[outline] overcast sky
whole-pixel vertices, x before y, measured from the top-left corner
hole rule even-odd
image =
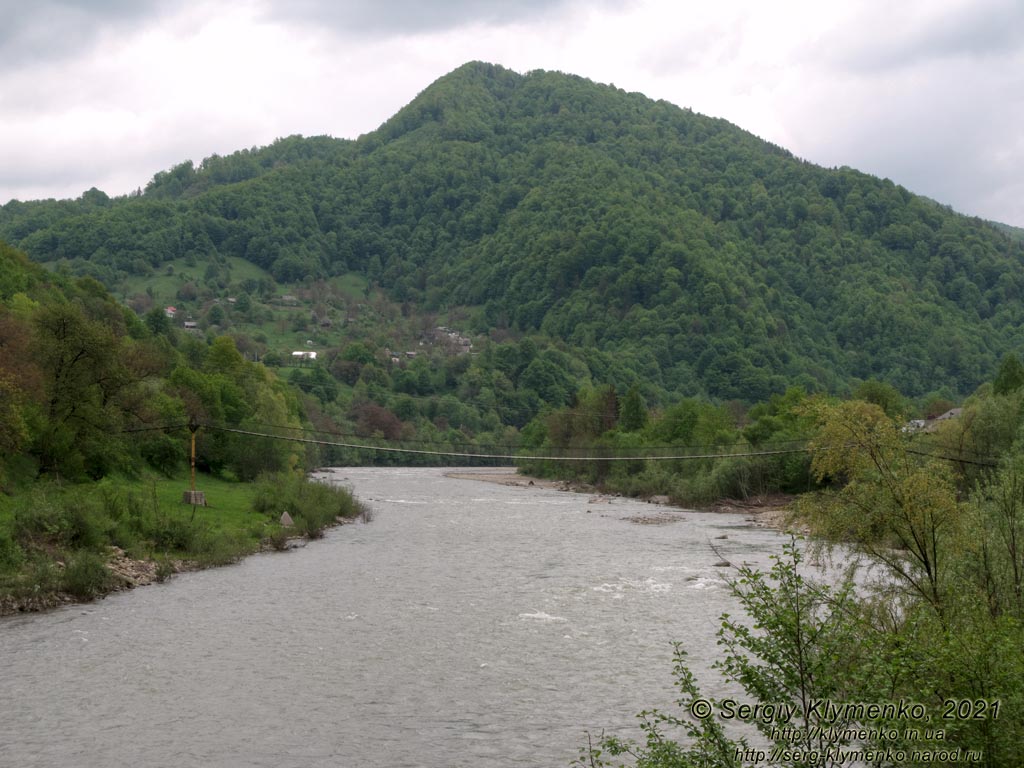
[[[437,3],[405,0],[0,0],[0,204],[12,198],[76,197],[93,185],[115,196],[145,186],[153,174],[180,162],[266,144],[291,133],[353,138],[374,129],[433,81],[470,59],[494,62],[520,72],[543,68],[564,71],[722,117],[819,165],[850,166],[885,178],[967,213],[1024,227],[1024,3],[1020,0],[714,0],[446,0]]]

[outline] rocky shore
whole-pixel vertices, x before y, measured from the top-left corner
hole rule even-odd
[[[456,479],[481,481],[516,487],[533,487],[569,491],[577,490],[570,482],[549,480],[518,474],[515,467],[496,467],[483,469],[456,469],[445,473],[445,477]]]
[[[743,514],[747,516],[747,520],[757,526],[773,528],[785,532],[806,533],[804,527],[795,522],[790,507],[795,497],[783,494],[771,494],[742,500],[732,499],[723,499],[705,507],[697,507],[693,511]],[[596,488],[559,480],[548,480],[519,474],[514,466],[481,469],[458,469],[446,472],[445,476],[455,479],[483,481],[507,486],[529,488],[542,488],[573,492],[589,495],[588,504],[609,503],[620,496],[603,494]],[[681,520],[684,509],[673,504],[668,496],[655,495],[640,500],[666,508],[649,514],[635,515],[629,519],[639,524],[664,524]]]
[[[47,592],[38,594],[0,595],[0,617],[50,610],[61,606],[81,603],[103,598],[110,594],[165,581],[175,574],[199,570],[214,566],[183,559],[159,560],[132,558],[119,547],[111,546],[105,566],[112,576],[103,591],[88,598],[77,597],[66,592]],[[300,547],[306,543],[306,536],[294,535],[275,541],[265,540],[258,550],[239,552],[234,562],[258,551],[283,551]],[[346,518],[338,518],[335,522],[339,525],[354,522]],[[57,562],[56,567],[61,570],[64,566],[64,562]]]
[[[103,597],[108,594],[163,581],[175,573],[195,570],[200,566],[184,560],[157,561],[130,557],[119,547],[109,547],[110,555],[105,565],[111,576],[107,588],[100,594],[95,595],[93,599]],[[61,606],[83,602],[83,599],[64,592],[47,592],[36,595],[29,594],[17,595],[0,595],[0,617],[47,610]],[[57,561],[56,567],[61,570],[64,566],[64,562]]]

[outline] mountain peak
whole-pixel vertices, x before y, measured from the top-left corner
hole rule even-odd
[[[483,124],[502,115],[498,103],[522,82],[523,76],[501,66],[479,61],[470,61],[436,80],[413,99],[410,103],[382,125],[374,135],[381,140],[390,141],[429,125],[437,125],[445,139],[478,140],[489,133]]]
[[[727,122],[568,74],[546,71],[518,72],[474,60],[436,80],[382,127],[351,145],[336,140],[295,138],[170,173],[145,201],[123,200],[91,210],[91,202],[0,208],[0,237],[7,236],[41,262],[65,262],[114,286],[150,272],[181,282],[194,262],[247,260],[282,284],[353,273],[402,301],[432,310],[465,307],[477,332],[541,334],[611,355],[612,364],[590,371],[592,379],[627,384],[634,374],[671,393],[703,392],[725,399],[762,400],[791,383],[834,391],[850,381],[878,377],[913,395],[946,386],[952,392],[969,392],[992,370],[998,355],[1021,346],[1024,246],[984,224],[958,217],[891,183],[849,169],[829,170],[802,161]]]

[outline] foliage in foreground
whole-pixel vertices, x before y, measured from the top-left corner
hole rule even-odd
[[[787,766],[842,766],[857,760],[870,766],[948,765],[966,763],[994,768],[1019,764],[1019,745],[1024,742],[1024,618],[1021,601],[1024,565],[1024,459],[1012,455],[968,492],[961,492],[947,470],[918,452],[912,437],[877,407],[855,402],[820,407],[813,468],[820,481],[834,483],[836,488],[804,499],[801,510],[815,533],[836,544],[852,564],[838,584],[821,584],[803,575],[801,550],[790,543],[766,576],[744,567],[730,585],[745,614],[738,620],[725,614],[718,634],[723,656],[714,664],[729,685],[744,690],[736,700],[759,707],[746,717],[727,718],[732,699],[702,696],[681,647],[677,646],[675,670],[682,714],[656,711],[641,713],[644,742],[606,737],[584,749],[576,765],[652,768],[741,768],[768,763]],[[751,726],[740,736],[732,734],[738,719]]]

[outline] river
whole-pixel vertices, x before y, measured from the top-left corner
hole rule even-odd
[[[342,526],[298,550],[254,556],[235,566],[180,575],[168,582],[48,613],[0,619],[0,764],[14,766],[235,766],[391,768],[426,767],[568,766],[591,731],[638,736],[635,714],[646,707],[673,708],[672,640],[684,641],[700,680],[713,692],[719,678],[710,671],[720,613],[736,607],[723,581],[730,570],[714,566],[721,559],[767,566],[786,538],[737,515],[670,511],[640,502],[447,478],[441,469],[335,469],[328,475],[349,487],[373,509],[373,521]]]

